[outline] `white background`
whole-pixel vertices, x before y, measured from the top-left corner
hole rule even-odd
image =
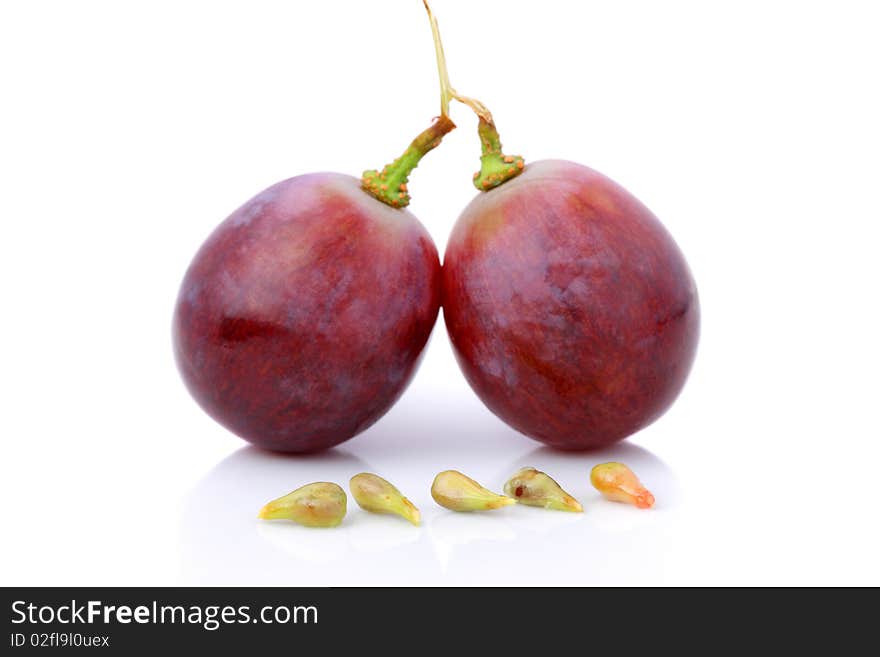
[[[689,259],[701,293],[704,328],[696,365],[683,395],[664,418],[608,453],[571,455],[553,452],[509,429],[484,409],[460,375],[440,321],[421,369],[403,399],[374,428],[329,453],[305,458],[275,456],[250,448],[203,415],[181,384],[170,351],[170,319],[179,281],[197,247],[217,223],[251,196],[278,180],[314,170],[359,173],[394,159],[439,110],[430,30],[420,2],[4,2],[0,11],[0,266],[2,320],[0,497],[3,531],[0,583],[7,585],[311,584],[880,584],[877,474],[880,469],[878,314],[880,194],[880,44],[873,2],[435,2],[454,86],[490,105],[508,149],[530,159],[567,158],[592,166],[626,186],[661,217]],[[256,521],[260,504],[311,480],[346,480],[361,469],[382,473],[423,509],[423,527],[351,508],[340,530],[321,531]],[[587,507],[581,516],[518,507],[482,515],[453,514],[432,503],[428,488],[435,472],[456,467],[496,490],[521,465],[535,465],[554,476]],[[453,115],[460,127],[414,172],[412,207],[442,250],[457,214],[475,193],[469,182],[479,157],[473,116],[457,105]],[[587,483],[590,465],[612,457],[629,462],[657,496],[658,508],[647,512],[602,501]]]

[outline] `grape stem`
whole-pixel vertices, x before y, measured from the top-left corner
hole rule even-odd
[[[478,100],[460,94],[451,86],[438,23],[427,0],[423,0],[431,26],[440,85],[440,114],[431,126],[416,137],[401,156],[381,170],[366,170],[362,176],[361,185],[364,190],[379,200],[395,208],[407,207],[411,199],[407,188],[409,176],[424,156],[439,145],[443,137],[456,127],[449,115],[451,100],[455,100],[469,107],[478,117],[478,133],[481,144],[481,169],[473,175],[473,182],[478,190],[487,191],[500,185],[523,172],[525,162],[521,156],[508,156],[503,153],[500,138],[492,114],[484,104]]]
[[[411,199],[408,189],[409,176],[424,156],[439,145],[443,137],[456,127],[449,115],[450,100],[455,97],[455,93],[449,84],[446,62],[436,20],[433,16],[426,0],[423,0],[430,19],[440,83],[441,112],[432,125],[416,137],[401,156],[381,170],[368,170],[363,173],[361,181],[362,189],[384,203],[396,208],[406,207]]]
[[[368,170],[363,173],[361,181],[362,189],[384,203],[396,208],[406,207],[411,199],[408,189],[408,179],[410,174],[426,154],[438,146],[445,135],[456,127],[448,116],[441,115],[435,119],[434,123],[415,138],[401,156],[380,170]]]
[[[478,190],[487,191],[500,185],[523,172],[525,161],[521,156],[508,156],[503,153],[500,138],[492,114],[484,104],[478,100],[459,94],[450,84],[444,51],[437,21],[429,5],[428,0],[422,0],[431,24],[441,88],[441,116],[448,116],[450,98],[468,106],[478,117],[478,133],[481,144],[481,169],[473,175],[473,182]]]
[[[456,95],[450,84],[444,51],[437,21],[427,1],[428,0],[422,0],[427,12],[431,26],[441,90],[441,116],[448,116],[451,99]]]

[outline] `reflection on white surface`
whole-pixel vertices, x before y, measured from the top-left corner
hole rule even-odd
[[[293,457],[269,453],[250,446],[238,450],[215,466],[190,494],[185,507],[182,529],[183,580],[206,584],[219,581],[233,583],[257,582],[271,585],[276,578],[283,580],[290,565],[301,563],[328,566],[343,558],[350,550],[346,527],[340,530],[307,528],[284,521],[259,521],[256,516],[257,510],[265,503],[315,479],[315,472],[326,473],[327,480],[340,480],[345,472],[351,475],[368,467],[363,461],[340,449],[317,455]]]
[[[349,495],[349,508],[350,544],[355,551],[366,553],[379,553],[394,548],[418,542],[421,537],[422,527],[414,526],[406,520],[396,516],[371,514],[361,511]]]
[[[494,511],[482,513],[458,513],[450,511],[442,512],[433,518],[428,526],[428,534],[444,574],[448,573],[451,560],[456,551],[466,553],[471,544],[480,542],[493,543],[501,543],[513,541],[518,535],[511,522],[513,509],[506,507]],[[490,513],[492,517],[488,521],[484,516]]]
[[[476,406],[452,414],[440,404],[408,399],[363,436],[327,453],[303,457],[276,455],[245,446],[221,461],[197,484],[187,499],[181,526],[181,578],[184,583],[222,585],[346,585],[589,584],[660,581],[663,574],[668,533],[674,529],[678,494],[675,478],[667,466],[647,450],[627,442],[593,453],[568,453],[534,445]],[[255,512],[267,501],[311,481],[335,481],[348,490],[348,479],[364,470],[387,477],[422,510],[422,525],[418,528],[395,516],[370,514],[360,509],[349,494],[347,516],[339,528],[314,530],[283,521],[258,521]],[[508,477],[524,465],[546,471],[585,506],[582,514],[551,511],[518,505],[484,513],[458,514],[437,506],[430,497],[429,486],[438,470],[457,468],[498,492]],[[648,512],[606,501],[589,485],[589,472],[594,464],[614,460],[626,462],[655,494],[658,506]]]
[[[269,521],[258,523],[256,532],[266,546],[270,546],[300,561],[323,565],[333,563],[346,555],[349,550],[347,542],[339,535],[333,535],[328,531],[317,531],[298,526],[293,523],[281,521]]]

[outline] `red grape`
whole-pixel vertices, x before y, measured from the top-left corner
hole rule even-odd
[[[527,165],[523,173],[476,197],[459,217],[447,246],[443,268],[443,303],[445,322],[460,366],[475,392],[497,416],[522,433],[561,449],[598,448],[629,436],[658,418],[673,402],[683,386],[695,356],[699,330],[699,306],[695,284],[683,256],[671,236],[652,213],[624,189],[592,169],[565,161],[542,161]]]
[[[319,173],[296,177],[272,186],[243,205],[216,229],[193,259],[181,286],[173,322],[174,351],[183,379],[197,402],[218,422],[255,445],[279,451],[306,452],[331,447],[366,429],[389,409],[411,380],[438,313],[440,268],[437,251],[428,233],[410,212],[390,207],[361,190],[361,181],[343,174]]]

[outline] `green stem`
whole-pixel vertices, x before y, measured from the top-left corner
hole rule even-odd
[[[508,156],[503,153],[500,137],[490,114],[479,113],[478,133],[481,143],[481,170],[474,174],[473,181],[476,188],[482,191],[487,191],[496,187],[521,173],[524,169],[525,163],[522,156]]]
[[[439,145],[443,137],[456,127],[449,117],[449,105],[454,93],[450,86],[442,44],[436,19],[433,15],[427,0],[423,0],[431,25],[440,85],[441,107],[441,114],[430,127],[417,136],[403,154],[396,160],[379,171],[373,170],[365,171],[362,176],[362,188],[377,199],[396,208],[406,207],[410,201],[407,184],[409,175],[427,153]]]
[[[428,8],[432,23],[441,81],[441,98],[445,100],[448,96],[469,107],[479,117],[478,132],[481,144],[481,170],[473,175],[473,181],[476,188],[481,191],[488,191],[519,175],[526,165],[522,156],[508,156],[503,153],[500,138],[491,113],[483,103],[476,99],[459,94],[450,84],[445,64],[445,60],[436,21]]]
[[[396,208],[406,207],[411,202],[407,186],[409,175],[425,155],[439,145],[443,137],[456,127],[448,116],[440,115],[431,126],[416,137],[400,157],[380,171],[370,170],[364,172],[362,178],[362,188],[377,199]]]

